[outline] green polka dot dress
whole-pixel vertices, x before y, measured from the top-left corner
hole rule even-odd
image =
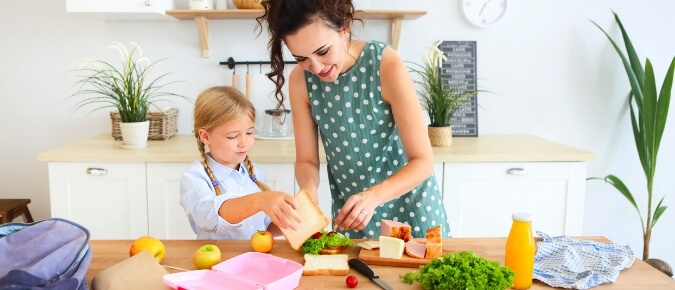
[[[382,99],[379,74],[381,57],[387,44],[377,41],[370,41],[365,46],[355,65],[347,72],[331,83],[323,82],[310,72],[304,72],[313,118],[319,129],[323,145],[326,153],[328,174],[332,199],[332,216],[336,216],[348,198],[377,184],[392,175],[408,162],[392,113],[390,105]],[[380,220],[385,219],[397,221],[411,225],[413,237],[425,237],[427,229],[442,224],[443,236],[450,237],[450,230],[436,178],[432,175],[411,191],[376,208],[373,217],[367,227],[360,231],[350,230],[343,233],[350,238],[377,238],[380,234]]]

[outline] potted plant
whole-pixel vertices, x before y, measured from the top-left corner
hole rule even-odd
[[[648,57],[644,69],[618,16],[615,12],[614,14],[616,21],[621,31],[628,59],[614,40],[596,23],[592,21],[606,36],[614,47],[623,62],[631,88],[628,98],[634,139],[639,158],[646,178],[647,202],[646,222],[631,192],[618,176],[608,175],[603,178],[592,177],[588,180],[603,180],[616,188],[636,209],[641,221],[643,236],[643,259],[672,277],[672,270],[669,265],[658,259],[649,259],[649,248],[652,231],[657,221],[667,208],[663,203],[665,196],[661,199],[652,212],[653,188],[658,150],[666,124],[673,81],[673,76],[675,68],[675,56],[672,61],[662,84],[660,94],[657,90],[653,67]]]
[[[129,52],[122,43],[114,42],[113,45],[107,46],[106,49],[114,49],[119,53],[123,65],[119,68],[105,61],[86,59],[80,61],[81,63],[77,71],[85,74],[76,83],[80,88],[68,98],[82,97],[74,106],[74,110],[95,104],[100,105],[90,112],[108,108],[116,108],[120,115],[120,126],[123,142],[122,147],[126,149],[138,149],[146,147],[149,130],[149,123],[147,119],[147,115],[151,106],[159,109],[155,103],[163,96],[175,96],[186,99],[184,97],[170,92],[162,91],[162,87],[175,82],[163,83],[159,82],[169,74],[162,74],[155,78],[151,78],[149,74],[151,70],[159,61],[151,63],[148,58],[144,56],[140,47],[136,43],[131,43],[133,47]]]
[[[422,54],[423,64],[413,63],[409,70],[421,78],[414,82],[420,86],[417,92],[421,98],[424,106],[427,111],[430,123],[428,127],[428,132],[432,146],[444,147],[452,145],[452,132],[451,119],[456,111],[462,103],[468,98],[475,95],[478,91],[465,91],[462,85],[451,86],[445,83],[441,70],[443,61],[448,59],[438,47],[441,42],[437,42],[434,46],[428,46]]]

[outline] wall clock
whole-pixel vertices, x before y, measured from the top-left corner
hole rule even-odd
[[[471,24],[479,28],[485,28],[493,26],[501,20],[506,13],[507,9],[507,0],[462,0],[461,2],[462,13],[465,19]]]

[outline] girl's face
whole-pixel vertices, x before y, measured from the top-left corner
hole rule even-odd
[[[221,125],[209,132],[203,129],[199,129],[199,136],[203,143],[208,146],[213,159],[219,163],[235,170],[239,170],[238,165],[243,162],[254,142],[254,121],[249,117],[244,115],[239,118]]]
[[[345,67],[345,59],[347,47],[348,32],[346,28],[339,32],[328,26],[324,20],[319,19],[301,28],[297,33],[285,36],[284,41],[289,50],[303,70],[308,71],[318,76],[323,82],[331,82],[337,79],[338,75],[349,69]]]

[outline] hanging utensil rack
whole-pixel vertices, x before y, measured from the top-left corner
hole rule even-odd
[[[246,66],[253,65],[260,65],[260,70],[262,70],[262,65],[267,65],[272,63],[269,61],[235,61],[233,57],[228,57],[228,61],[218,63],[221,65],[227,65],[229,69],[234,69],[236,65],[248,65]],[[297,62],[293,61],[285,61],[284,64],[297,64]]]

